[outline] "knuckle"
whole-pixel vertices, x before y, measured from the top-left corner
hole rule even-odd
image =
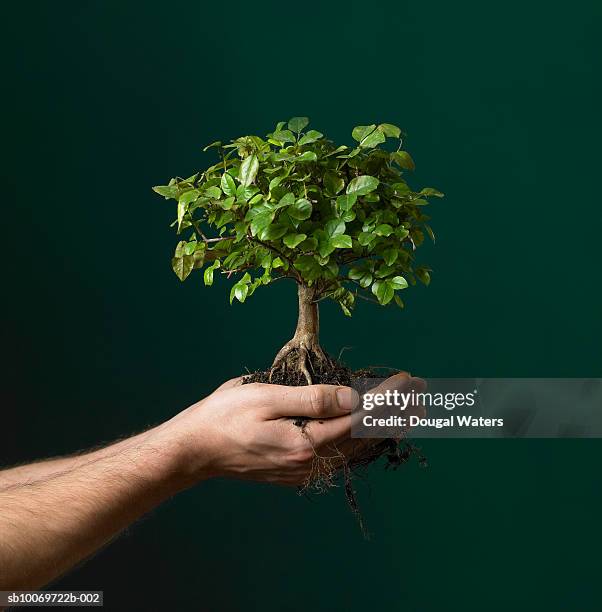
[[[313,417],[318,417],[323,416],[326,414],[328,406],[327,395],[322,388],[315,386],[308,386],[305,397],[308,408]]]

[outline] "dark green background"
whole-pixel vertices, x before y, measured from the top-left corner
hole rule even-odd
[[[293,330],[295,299],[293,287],[281,285],[259,291],[246,305],[228,306],[226,282],[207,290],[198,276],[181,285],[168,266],[175,239],[169,226],[175,211],[149,189],[176,174],[188,175],[211,159],[199,149],[212,140],[269,131],[277,120],[307,114],[315,127],[346,143],[355,124],[385,121],[401,125],[418,167],[412,184],[438,187],[448,195],[431,207],[439,243],[424,252],[435,271],[431,287],[407,291],[405,312],[360,304],[353,319],[344,318],[333,304],[323,307],[323,344],[333,353],[352,345],[346,356],[352,367],[386,364],[427,376],[601,376],[600,201],[599,190],[602,92],[600,41],[602,6],[598,1],[485,3],[481,2],[120,2],[17,2],[3,7],[3,130],[4,369],[1,461],[8,463],[70,451],[113,439],[174,414],[245,368],[263,368]],[[172,500],[58,585],[62,588],[102,588],[110,610],[394,610],[423,612],[449,610],[599,610],[602,603],[599,569],[602,505],[600,444],[596,441],[429,441],[422,446],[432,465],[426,472],[413,465],[397,473],[370,472],[370,486],[360,485],[362,509],[375,538],[364,542],[339,490],[309,502],[289,490],[231,482],[208,482]]]

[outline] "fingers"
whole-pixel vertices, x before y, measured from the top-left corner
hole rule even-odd
[[[388,378],[382,382],[376,387],[370,390],[370,393],[383,393],[389,390],[397,389],[398,391],[402,391],[412,389],[416,390],[417,392],[422,391],[426,388],[426,384],[424,380],[416,377],[412,377],[408,372],[400,372]]]
[[[427,387],[427,383],[423,379],[411,376],[405,372],[401,372],[384,380],[377,386],[369,390],[365,395],[375,396],[380,395],[382,396],[392,392],[398,392],[404,394],[410,394],[412,391],[417,394],[424,392]],[[390,403],[373,406],[373,415],[388,416],[392,407]],[[422,412],[423,407],[417,403],[412,399],[406,406],[406,414],[417,414]],[[359,419],[364,413],[359,409],[356,414]]]
[[[351,431],[351,414],[339,417],[322,420],[309,421],[304,427],[304,431],[315,448],[337,444],[349,438]]]
[[[304,417],[316,419],[325,419],[350,414],[359,400],[357,392],[349,387],[340,387],[329,385],[314,385],[299,387],[291,387],[267,384],[265,385],[250,385],[259,396],[267,414],[267,418],[274,419],[282,417]]]

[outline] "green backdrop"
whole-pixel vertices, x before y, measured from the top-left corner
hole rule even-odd
[[[438,186],[447,196],[431,206],[438,243],[423,255],[435,270],[431,287],[405,292],[406,311],[360,304],[353,319],[344,318],[333,304],[322,308],[323,343],[335,355],[345,345],[350,366],[395,365],[425,376],[600,376],[601,320],[599,154],[602,103],[599,2],[392,2],[127,2],[121,1],[16,2],[4,7],[3,179],[4,369],[1,461],[8,463],[74,450],[112,439],[167,418],[245,369],[264,368],[294,329],[295,289],[284,284],[260,291],[245,305],[228,306],[226,282],[207,290],[198,276],[181,285],[170,269],[173,208],[149,189],[176,174],[189,175],[209,159],[200,146],[217,139],[268,131],[276,121],[307,114],[315,128],[346,142],[355,124],[385,121],[403,126],[417,169],[412,184]],[[360,501],[374,540],[364,542],[340,491],[308,501],[289,490],[234,482],[208,482],[170,501],[56,586],[104,589],[107,610],[394,610],[423,612],[449,610],[599,610],[602,602],[599,572],[602,449],[599,441],[429,441],[422,444],[431,468],[409,467],[393,474],[371,468],[369,482],[359,486]]]

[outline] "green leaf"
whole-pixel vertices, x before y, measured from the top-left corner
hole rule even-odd
[[[309,144],[315,142],[323,137],[323,134],[315,130],[309,130],[298,142],[299,145],[304,145]]]
[[[194,257],[191,255],[185,255],[181,257],[176,257],[172,258],[172,268],[180,280],[183,281],[185,280],[194,268]]]
[[[313,280],[319,277],[322,272],[322,270],[318,262],[313,255],[303,255],[294,262],[294,267],[302,273],[303,277],[307,280]]]
[[[415,170],[415,165],[413,160],[409,153],[405,151],[398,151],[390,155],[395,163],[397,163],[401,168],[409,170]]]
[[[269,225],[261,231],[260,236],[260,240],[271,241],[276,240],[282,237],[287,232],[289,228],[283,224],[275,223],[270,225]]]
[[[374,231],[375,234],[386,237],[392,234],[394,230],[393,229],[391,225],[387,224],[381,224],[376,227]]]
[[[215,269],[219,268],[221,264],[220,260],[216,260],[213,264],[207,267],[204,272],[204,284],[207,286],[211,286],[213,283],[213,274]]]
[[[409,235],[409,231],[405,228],[401,226],[397,228],[396,227],[395,234],[401,241]]]
[[[208,198],[214,199],[218,199],[222,196],[222,192],[219,187],[215,186],[210,186],[212,187],[209,187],[205,190],[203,195]]]
[[[184,218],[184,217],[186,213],[186,206],[183,202],[179,202],[177,206],[177,230],[179,234],[181,230]]]
[[[268,206],[272,209],[276,210],[277,209],[290,206],[295,203],[295,197],[292,192],[288,192],[280,199],[278,203],[275,204],[271,202]]]
[[[435,235],[431,227],[430,226],[425,224],[424,227],[432,241],[434,243],[436,242]]]
[[[239,302],[244,303],[249,291],[249,285],[240,281],[232,287],[230,294],[230,303],[232,304],[235,297]]]
[[[347,194],[354,194],[357,196],[361,196],[369,193],[375,190],[379,184],[379,180],[373,176],[363,175],[353,179],[348,185],[346,191]]]
[[[393,247],[383,251],[383,258],[386,264],[390,266],[397,260],[399,253],[398,248]]]
[[[169,185],[167,186],[155,186],[151,189],[157,193],[167,199],[177,199],[178,195],[178,187],[175,185]]]
[[[307,151],[295,158],[296,163],[297,162],[313,162],[317,161],[317,156],[315,152],[313,151]]]
[[[366,246],[372,242],[376,237],[376,235],[371,232],[361,232],[358,237],[358,241],[361,246]]]
[[[307,252],[308,251],[313,251],[317,248],[318,242],[316,238],[312,237],[308,238],[302,242],[299,246],[299,250]]]
[[[229,173],[224,173],[222,176],[220,184],[221,184],[221,188],[223,192],[226,196],[236,196],[236,185],[234,180]]]
[[[369,287],[373,280],[373,277],[371,273],[366,273],[366,274],[362,276],[359,282],[360,282],[360,287],[365,288]]]
[[[205,152],[209,149],[215,147],[219,147],[223,144],[222,143],[221,141],[215,141],[210,144],[206,146],[203,148],[203,152]]]
[[[206,253],[205,245],[199,245],[193,255],[194,265],[194,269],[201,269],[204,264],[205,257]],[[203,248],[199,247],[202,246]]]
[[[394,270],[394,268],[383,263],[378,269],[374,275],[378,278],[384,278],[390,275]]]
[[[187,241],[179,241],[177,245],[175,250],[174,257],[182,257],[184,254],[184,248],[187,243],[185,242]]]
[[[241,185],[237,186],[236,195],[237,201],[241,202],[245,202],[249,200],[258,193],[258,189],[255,187]]]
[[[269,184],[269,190],[270,192],[276,188],[286,177],[284,176],[277,176],[272,179]]]
[[[404,182],[399,182],[394,184],[393,183],[392,187],[394,190],[395,195],[402,197],[403,197],[411,193],[411,191],[408,185]]]
[[[327,192],[331,194],[331,195],[335,195],[340,192],[343,188],[345,183],[344,179],[337,174],[329,171],[324,174],[323,181],[324,186]]]
[[[232,207],[235,201],[235,197],[233,196],[227,198],[221,202],[221,207],[225,210],[230,210]]]
[[[294,132],[297,133],[301,132],[309,123],[309,119],[306,117],[295,117],[290,119],[288,123],[288,128]]]
[[[372,148],[384,142],[385,142],[386,138],[384,134],[379,130],[375,130],[361,141],[359,146],[362,148]]]
[[[358,142],[360,142],[366,138],[370,134],[375,130],[376,126],[375,123],[371,125],[363,126],[356,126],[352,131],[352,137]]]
[[[348,278],[352,279],[353,280],[358,280],[364,276],[365,272],[361,268],[353,267],[349,269],[348,274]]]
[[[420,246],[423,243],[424,239],[424,235],[422,231],[416,227],[413,227],[410,231],[410,236],[413,242],[416,247]]]
[[[197,246],[197,241],[195,240],[184,244],[182,251],[184,255],[190,255],[194,254],[195,251]]]
[[[380,130],[385,136],[395,138],[399,138],[401,133],[400,128],[392,124],[384,123],[378,126],[378,130]]]
[[[274,218],[274,212],[267,210],[269,211],[262,212],[254,216],[251,222],[251,226],[250,227],[252,236],[256,236],[258,233],[262,232],[265,228],[271,224]]]
[[[344,195],[338,196],[336,202],[338,210],[342,213],[349,211],[353,207],[357,200],[357,196],[354,194]]]
[[[306,199],[303,198],[298,200],[292,205],[287,208],[288,214],[295,219],[302,220],[306,220],[311,216],[312,212],[312,204]]]
[[[283,143],[288,142],[295,142],[296,139],[293,133],[289,130],[282,130],[273,133],[272,136],[273,139]]]
[[[398,295],[395,295],[394,298],[396,303],[399,308],[403,309],[404,307],[404,303]]]
[[[229,223],[234,219],[234,215],[232,211],[225,211],[220,215],[216,221],[215,225],[219,229],[228,223]]]
[[[364,148],[372,148],[386,141],[385,134],[380,129],[376,129],[376,124],[364,126],[357,126],[352,130],[352,135],[355,140],[359,142],[359,147]]]
[[[430,284],[430,280],[431,280],[429,271],[425,269],[421,268],[420,268],[415,271],[416,276],[421,282],[427,286]]]
[[[251,290],[251,292],[255,289],[255,285],[250,286],[249,283],[251,283],[251,278],[248,272],[243,275],[243,276],[232,288],[230,294],[230,304],[235,297],[239,302],[243,303]]]
[[[337,248],[331,243],[330,239],[324,239],[319,241],[317,250],[319,254],[322,258],[326,258]]]
[[[330,244],[336,248],[352,248],[352,239],[350,236],[343,234],[339,234],[334,236],[330,240]]]
[[[444,195],[443,193],[435,189],[431,188],[423,188],[418,194],[427,197],[437,197],[441,198],[445,196]]]
[[[246,187],[252,184],[254,181],[258,171],[259,165],[258,159],[256,155],[252,154],[245,158],[242,163],[240,169],[240,173],[239,178],[241,185]]]
[[[408,286],[406,279],[401,276],[396,276],[386,281],[391,287],[394,290],[399,290],[407,288]]]
[[[344,234],[346,227],[345,222],[340,219],[332,219],[326,223],[325,228],[326,233],[330,237],[340,234]]]
[[[372,286],[372,293],[376,296],[378,300],[381,305],[386,305],[393,299],[394,295],[394,291],[390,284],[384,281],[375,281]]]
[[[179,196],[178,203],[185,206],[197,200],[200,194],[200,191],[196,189],[192,189],[183,193]]]
[[[286,235],[283,239],[284,244],[288,247],[292,249],[296,248],[297,246],[307,238],[306,234],[298,234],[293,233]]]

